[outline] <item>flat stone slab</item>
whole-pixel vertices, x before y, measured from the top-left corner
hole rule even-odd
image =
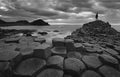
[[[51,45],[49,44],[43,43],[45,44],[42,44],[36,47],[34,50],[33,56],[41,58],[46,59],[50,56],[51,56],[51,49],[50,51]]]
[[[82,44],[86,47],[92,47],[94,45],[92,44],[88,43],[84,43]]]
[[[106,77],[120,77],[120,72],[113,68],[109,66],[103,66],[99,68],[99,71]]]
[[[45,70],[38,74],[36,77],[63,77],[63,71],[62,70],[52,69],[45,69]]]
[[[81,53],[75,51],[73,52],[68,52],[67,55],[68,58],[76,58],[80,60],[81,60],[82,56]]]
[[[46,39],[44,38],[35,38],[34,41],[37,42],[41,43],[41,44],[46,42]]]
[[[16,60],[20,54],[19,52],[15,51],[2,51],[4,52],[0,52],[0,61],[7,61]]]
[[[85,47],[86,51],[89,53],[96,53],[97,51],[97,50],[91,47]]]
[[[100,74],[96,72],[91,70],[88,70],[84,72],[81,77],[102,77]]]
[[[42,68],[42,67],[46,65],[46,61],[38,58],[31,58],[27,59],[23,61],[16,67],[15,72],[16,73],[20,75],[22,75],[25,76],[23,75],[27,76],[31,76],[36,72]]]
[[[69,70],[71,70],[77,72],[77,73],[85,69],[86,68],[84,64],[81,60],[74,58],[67,58],[66,60],[65,58],[64,69]]]
[[[120,54],[116,51],[112,49],[108,48],[104,50],[106,51],[106,52],[113,55],[117,55]]]
[[[56,55],[57,56],[52,56],[48,58],[47,63],[47,65],[54,65],[58,66],[63,69],[63,65],[64,57],[63,57]]]
[[[31,42],[30,45],[30,47],[34,48],[33,49],[40,45],[42,45],[38,42]]]
[[[67,52],[65,47],[55,47],[51,49],[53,55],[55,55],[66,56]]]
[[[96,56],[84,56],[82,59],[87,66],[91,68],[97,68],[101,66],[102,64],[98,57]]]
[[[7,51],[15,51],[16,47],[17,49],[17,44],[12,43],[10,44],[5,44],[0,46],[0,52]]]
[[[33,37],[29,36],[31,37],[26,37],[24,36],[20,38],[19,43],[24,43],[22,44],[26,43],[30,43],[33,42]]]
[[[31,47],[27,47],[19,49],[19,52],[24,56],[28,55],[32,55],[33,53],[33,48]]]
[[[74,46],[76,51],[81,52],[81,51],[85,51],[85,49],[83,45],[81,44],[83,43],[75,43]]]
[[[120,53],[120,46],[115,46],[115,48],[114,49]]]
[[[117,59],[111,56],[106,54],[103,54],[99,56],[100,60],[104,63],[106,64],[106,63],[110,64],[108,63],[113,64],[118,64],[119,63]]]
[[[16,37],[18,38],[8,38],[3,41],[6,43],[19,43],[20,37]]]
[[[64,38],[53,38],[52,41],[53,46],[56,47],[65,47],[65,42]]]

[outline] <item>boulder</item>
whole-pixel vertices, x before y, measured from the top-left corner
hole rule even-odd
[[[35,77],[63,77],[63,71],[62,70],[52,69],[46,69],[44,70]]]
[[[27,59],[23,61],[18,65],[14,71],[16,72],[14,73],[22,76],[31,76],[35,73],[41,69],[46,65],[46,61],[42,59],[36,58],[31,58]]]

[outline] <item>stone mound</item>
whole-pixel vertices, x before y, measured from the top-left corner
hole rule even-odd
[[[104,35],[116,35],[118,33],[115,29],[114,30],[108,22],[107,23],[103,21],[99,20],[97,20],[95,21],[84,24],[82,28],[78,29],[74,32],[72,33],[78,33],[78,35],[82,34],[93,35],[97,35],[95,34],[99,35],[97,34]]]

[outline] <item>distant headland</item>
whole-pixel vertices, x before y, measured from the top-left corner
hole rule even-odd
[[[38,26],[49,26],[49,24],[41,19],[35,20],[31,22],[30,22],[26,20],[21,20],[13,22],[7,22],[1,19],[0,20],[0,25],[1,27],[10,26],[31,26],[29,25]]]

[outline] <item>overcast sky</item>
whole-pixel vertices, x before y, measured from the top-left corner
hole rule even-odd
[[[37,18],[43,19],[51,24],[82,24],[86,22],[93,21],[96,12],[99,12],[99,16],[101,20],[109,21],[110,23],[115,24],[120,24],[120,0],[0,0],[0,16],[3,20],[4,19],[8,21],[11,21],[23,19],[32,20]]]

